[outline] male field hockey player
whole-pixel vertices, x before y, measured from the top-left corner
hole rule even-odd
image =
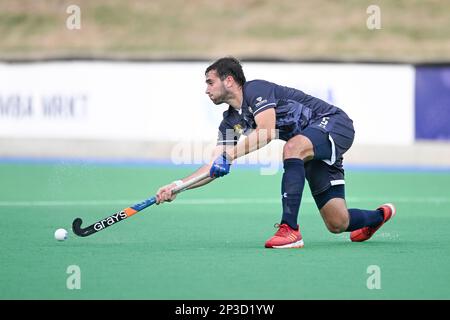
[[[343,110],[322,100],[296,89],[278,85],[264,80],[246,81],[240,61],[232,57],[226,57],[218,60],[206,69],[206,93],[215,105],[225,103],[230,106],[223,114],[223,119],[219,126],[219,137],[211,163],[203,166],[189,176],[162,187],[156,192],[157,204],[174,200],[171,190],[182,182],[209,171],[209,177],[190,188],[199,187],[229,173],[232,161],[262,147],[276,138],[286,141],[283,150],[283,164],[284,170],[281,183],[281,192],[282,216],[276,234],[265,242],[265,248],[302,248],[304,244],[297,221],[305,180],[307,180],[316,204],[329,231],[333,233],[350,232],[351,241],[359,242],[367,240],[386,222],[395,215],[395,207],[391,204],[383,204],[375,210],[348,209],[345,200],[345,185],[343,163],[343,154],[351,147],[355,134],[352,121]],[[241,133],[247,136],[240,140]]]

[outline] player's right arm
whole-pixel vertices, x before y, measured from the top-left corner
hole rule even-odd
[[[212,164],[215,159],[225,151],[229,151],[233,149],[233,146],[221,145],[217,145],[214,150],[209,164],[205,164],[190,175],[182,179],[178,180],[180,182],[184,182],[201,175],[207,172],[209,173]],[[171,202],[176,198],[176,194],[172,196],[172,190],[177,186],[176,182],[173,182],[160,188],[159,188],[156,194],[156,200],[157,198],[156,205],[164,202]],[[195,184],[188,188],[189,189],[197,188],[207,184],[212,181],[216,179],[216,178],[207,177],[201,181]]]

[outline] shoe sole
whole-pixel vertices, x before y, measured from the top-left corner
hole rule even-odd
[[[273,246],[268,248],[271,248],[280,249],[297,248],[302,248],[304,247],[304,243],[303,240],[299,240],[299,241],[292,243],[280,246]]]

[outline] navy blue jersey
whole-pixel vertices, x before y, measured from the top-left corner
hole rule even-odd
[[[286,141],[299,133],[310,124],[329,116],[343,111],[338,108],[318,98],[309,95],[297,89],[282,86],[263,80],[253,80],[245,83],[243,87],[243,100],[241,108],[239,111],[230,106],[228,110],[223,113],[223,119],[219,127],[219,133],[218,144],[225,145],[232,145],[236,144],[241,134],[247,134],[251,130],[256,128],[255,117],[259,113],[269,108],[275,108],[276,116],[276,127],[279,131],[279,138]]]

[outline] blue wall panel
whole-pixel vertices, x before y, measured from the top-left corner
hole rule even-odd
[[[450,140],[450,66],[443,67],[425,66],[416,68],[415,93],[415,138],[419,140],[421,139],[444,140]]]

